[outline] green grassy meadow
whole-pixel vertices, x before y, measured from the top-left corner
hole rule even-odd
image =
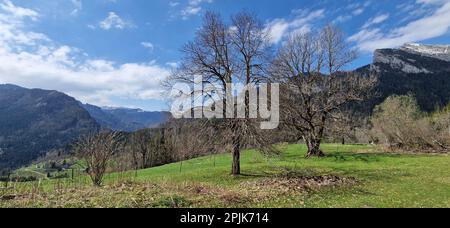
[[[241,161],[243,175],[236,177],[230,176],[231,155],[227,154],[203,157],[187,161],[134,172],[110,174],[106,177],[102,188],[92,187],[87,176],[79,176],[74,179],[52,180],[44,180],[31,183],[19,183],[0,189],[0,207],[185,207],[201,207],[212,208],[216,207],[301,208],[325,208],[420,207],[450,207],[450,157],[446,155],[424,154],[393,154],[379,153],[376,147],[361,145],[347,145],[325,144],[322,148],[328,157],[304,159],[306,149],[304,145],[286,145],[280,146],[283,153],[275,157],[266,157],[252,150],[243,152]]]

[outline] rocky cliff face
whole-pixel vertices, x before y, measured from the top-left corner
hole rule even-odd
[[[379,84],[378,88],[379,96],[369,108],[384,101],[387,97],[395,94],[400,95],[411,94],[415,95],[422,109],[426,111],[432,111],[437,108],[445,106],[450,103],[450,46],[440,45],[407,44],[397,49],[381,49],[375,51],[373,64],[359,69],[357,71],[366,72],[370,72],[379,76]]]
[[[450,62],[450,46],[448,45],[426,45],[413,43],[409,43],[400,48],[402,49],[401,50],[412,53],[433,58],[439,59],[441,60]]]
[[[437,46],[413,44],[407,44],[398,49],[384,49],[376,50],[374,54],[374,62],[371,69],[381,72],[388,72],[392,71],[401,72],[408,74],[430,74],[446,72],[450,72],[450,46],[445,46],[441,45]]]

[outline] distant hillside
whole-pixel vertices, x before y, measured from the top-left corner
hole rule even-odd
[[[49,151],[50,150],[63,147],[82,134],[98,129],[99,126],[89,113],[80,106],[78,101],[60,92],[37,89],[27,89],[13,85],[0,85],[0,169],[6,167],[11,168],[20,166],[28,163]]]
[[[116,108],[102,108],[88,104],[82,105],[90,114],[102,127],[111,129],[115,130],[131,132],[147,128],[152,128],[157,127],[161,124],[167,121],[171,114],[167,112],[148,112],[138,109]]]
[[[450,101],[450,46],[438,45],[407,44],[402,47],[397,49],[381,49],[375,51],[373,64],[363,67],[356,71],[375,74],[379,76],[379,85],[377,89],[380,96],[373,101],[371,101],[371,105],[366,105],[367,108],[372,108],[377,104],[381,103],[388,97],[395,94],[400,95],[411,94],[415,95],[421,108],[425,111],[432,111],[440,107],[446,106]]]

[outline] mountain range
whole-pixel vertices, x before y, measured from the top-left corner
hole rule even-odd
[[[12,168],[27,164],[50,150],[64,147],[83,134],[103,128],[130,132],[142,129],[155,127],[166,121],[171,115],[166,112],[148,112],[138,109],[116,108],[106,108],[82,103],[71,97],[61,92],[37,89],[28,89],[13,85],[0,85],[0,168]],[[388,96],[410,94],[415,95],[421,108],[425,111],[431,111],[450,104],[450,46],[438,45],[404,44],[404,46],[394,49],[381,49],[375,51],[373,63],[355,70],[362,74],[376,74],[380,80],[376,89],[379,95],[364,105],[364,109],[369,112],[378,104],[384,101]]]
[[[84,134],[98,130],[102,128],[120,131],[134,131],[142,129],[155,127],[164,122],[170,115],[165,112],[147,112],[137,109],[113,108],[102,108],[91,105],[85,105],[62,92],[38,89],[27,89],[14,85],[6,84],[0,86],[0,168],[13,168],[26,164],[51,150],[63,148]]]
[[[78,105],[78,101],[60,92],[37,89],[27,89],[13,85],[0,85],[0,167],[16,167],[27,163],[53,149],[63,147],[81,135],[98,129],[99,125],[89,114],[85,109]]]
[[[88,104],[83,104],[82,107],[90,113],[90,114],[102,127],[114,130],[131,132],[148,128],[152,128],[157,127],[162,123],[166,122],[169,117],[170,117],[170,113],[166,112],[149,112],[138,109],[120,108],[116,108],[100,107]]]

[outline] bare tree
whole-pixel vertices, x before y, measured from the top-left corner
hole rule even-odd
[[[337,119],[339,110],[350,103],[364,100],[367,96],[376,82],[375,77],[363,77],[351,72],[343,72],[342,68],[354,60],[356,55],[346,43],[340,30],[332,26],[327,26],[318,34],[293,34],[285,45],[281,47],[272,68],[273,78],[283,83],[282,89],[281,106],[284,124],[296,133],[298,140],[304,140],[308,148],[307,157],[324,155],[320,148],[326,127],[330,120]]]
[[[122,157],[116,159],[127,161],[127,166],[132,168],[136,171],[140,169],[145,169],[153,167],[158,165],[165,164],[172,161],[172,157],[171,156],[174,151],[171,149],[172,145],[170,140],[166,140],[166,128],[154,128],[152,129],[145,129],[135,132],[129,134],[128,140],[125,146],[127,151],[120,156]]]
[[[230,86],[231,83],[241,82],[246,85],[259,83],[264,77],[267,62],[268,44],[268,39],[261,22],[253,15],[245,11],[233,16],[231,25],[226,25],[220,15],[210,12],[205,13],[203,24],[197,33],[195,40],[187,44],[182,50],[184,58],[180,68],[168,79],[168,85],[172,85],[178,82],[194,83],[194,76],[201,76],[203,84],[213,85],[215,94],[220,94],[223,110],[221,118],[197,123],[206,126],[210,123],[211,129],[215,129],[214,135],[204,135],[215,143],[219,141],[230,146],[233,153],[232,174],[237,175],[241,174],[240,163],[240,156],[241,150],[247,144],[246,139],[252,139],[254,145],[260,145],[266,141],[260,139],[261,134],[256,130],[254,122],[249,119],[249,96],[247,91],[245,97],[245,118],[236,118],[234,102],[235,98]],[[203,87],[193,93],[200,93],[204,96],[200,99],[210,98],[214,95]]]
[[[83,137],[75,144],[74,151],[76,156],[85,161],[87,166],[87,171],[92,181],[95,186],[101,186],[103,179],[104,175],[107,170],[108,164],[113,156],[121,150],[123,145],[121,138],[122,135],[118,132],[104,132],[96,134],[90,134]]]
[[[164,125],[166,132],[164,136],[165,146],[166,150],[170,152],[174,161],[180,161],[180,172],[182,171],[183,161],[187,159],[208,155],[216,151],[225,152],[223,144],[220,147],[213,144],[218,137],[215,136],[215,132],[211,123],[202,119],[197,120],[185,119],[172,119]],[[210,134],[210,138],[206,136]]]
[[[136,167],[141,169],[145,169],[150,167],[149,161],[151,160],[150,153],[151,153],[150,148],[150,135],[145,131],[140,131],[132,134],[131,139],[131,148],[133,155],[133,157]]]
[[[271,54],[270,38],[268,33],[264,28],[264,26],[254,13],[242,11],[232,17],[232,23],[230,29],[230,38],[233,49],[235,51],[234,56],[235,57],[234,62],[236,64],[237,76],[246,85],[258,83],[266,80],[267,74],[266,70],[270,62]],[[248,107],[248,90],[247,95],[246,103]]]

